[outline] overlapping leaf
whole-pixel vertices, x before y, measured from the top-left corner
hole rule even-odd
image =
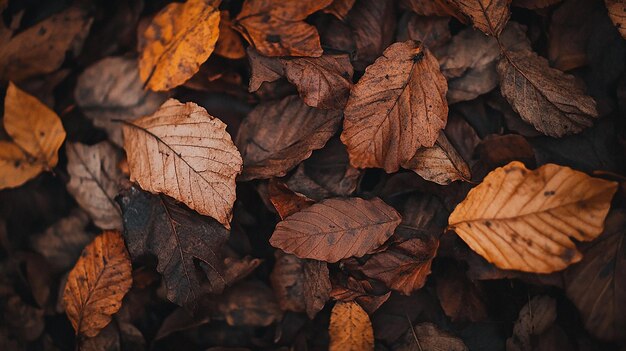
[[[366,312],[355,302],[338,302],[332,310],[329,329],[330,341],[329,351],[374,351],[374,336],[371,322]]]

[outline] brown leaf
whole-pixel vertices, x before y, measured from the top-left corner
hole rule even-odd
[[[465,345],[462,340],[448,333],[441,330],[431,323],[422,323],[417,325],[406,333],[402,342],[393,350],[402,351],[468,351],[468,349]]]
[[[422,42],[424,45],[432,50],[440,47],[446,44],[451,38],[451,34],[449,26],[450,18],[446,17],[426,17],[412,14],[408,21],[407,28],[407,37],[398,40],[403,41],[409,39]],[[437,50],[435,50],[435,57],[436,55]]]
[[[264,82],[272,82],[277,80],[284,76],[284,70],[282,62],[276,58],[262,56],[256,50],[251,47],[248,47],[247,52],[251,70],[251,75],[249,85],[249,91],[254,92],[258,90]]]
[[[282,59],[285,77],[296,86],[301,97],[306,104],[312,107],[324,109],[333,109],[342,110],[346,104],[352,85],[353,68],[350,62],[349,55],[324,55],[318,58],[308,58]]]
[[[15,295],[8,298],[3,307],[3,315],[10,330],[21,340],[30,342],[36,340],[43,332],[45,328],[44,314],[44,310],[32,306],[24,302],[20,297]]]
[[[470,191],[465,200],[457,206],[449,218],[450,227],[475,251],[499,268],[541,273],[548,273],[564,269],[569,265],[579,261],[583,257],[570,237],[580,241],[589,241],[594,239],[602,232],[604,219],[609,209],[611,199],[617,188],[616,183],[590,177],[567,167],[550,164],[545,165],[534,171],[530,171],[521,163],[516,161],[490,172],[480,185]]]
[[[162,105],[156,113],[125,124],[123,128],[125,149],[127,154],[131,181],[137,181],[142,188],[153,193],[162,193],[175,198],[201,214],[215,218],[228,229],[232,215],[232,207],[235,200],[235,177],[241,172],[242,159],[230,136],[226,131],[226,125],[218,119],[208,114],[205,109],[193,103],[183,104],[173,98]]]
[[[550,327],[555,321],[557,316],[556,309],[556,301],[552,298],[548,296],[535,296],[523,307],[515,324],[513,330],[513,334],[511,338],[507,339],[506,351],[529,351],[536,350],[537,345],[533,341],[533,337],[540,335]]]
[[[0,189],[18,187],[45,170],[51,170],[58,163],[58,151],[65,139],[66,134],[60,119],[56,113],[32,96],[19,89],[14,83],[9,83],[4,104],[4,129],[13,141],[0,140]]]
[[[131,267],[130,259],[124,245],[124,241],[120,233],[116,231],[106,231],[85,248],[79,260],[69,274],[63,296],[65,310],[77,334],[92,337],[98,334],[111,320],[111,316],[120,309],[124,295],[128,292],[132,284]]]
[[[498,63],[497,68],[500,79],[502,95],[510,102],[514,110],[519,113],[523,120],[532,124],[536,129],[544,134],[554,137],[561,137],[568,134],[577,133],[592,125],[593,119],[598,116],[595,101],[585,93],[574,77],[549,67],[547,60],[528,50],[507,51]]]
[[[70,181],[67,185],[68,190],[84,210],[88,212],[95,225],[103,229],[122,229],[121,211],[114,200],[119,191],[120,182],[125,178],[121,170],[117,167],[122,158],[121,152],[105,141],[92,146],[76,143],[66,143],[68,161],[67,170],[70,176]]]
[[[290,216],[278,223],[270,240],[270,244],[288,253],[294,254],[301,258],[310,258],[333,263],[341,259],[355,256],[359,257],[377,248],[390,237],[401,220],[398,213],[379,199],[364,200],[359,198],[347,198],[343,199],[330,199],[324,200]]]
[[[235,142],[244,160],[244,170],[239,180],[247,180],[282,176],[302,161],[310,156],[312,151],[321,148],[338,130],[341,120],[341,112],[315,109],[304,104],[298,96],[289,96],[279,101],[261,104],[256,107],[250,113],[240,126]]]
[[[355,302],[337,302],[333,308],[330,320],[329,332],[330,336],[330,342],[329,351],[374,351],[374,338],[372,326],[368,314]]]
[[[577,264],[572,266],[565,271],[565,289],[568,297],[577,307],[581,313],[584,324],[587,330],[597,337],[606,340],[623,340],[626,336],[626,236],[625,232],[626,222],[626,212],[622,210],[615,210],[608,215],[606,222],[606,229],[602,235],[583,249],[584,258]]]
[[[400,5],[420,15],[425,16],[437,16],[441,17],[446,16],[453,16],[463,23],[467,23],[467,18],[460,11],[451,1],[445,0],[401,0]]]
[[[76,7],[71,7],[46,19],[12,37],[7,43],[0,42],[0,79],[5,80],[22,81],[27,78],[38,75],[50,73],[59,68],[65,59],[66,53],[74,48],[80,48],[82,42],[88,35],[92,21],[83,10]]]
[[[241,11],[237,17],[234,26],[255,49],[265,56],[305,56],[318,57],[322,55],[323,51],[320,45],[319,36],[316,29],[304,21],[309,15],[328,6],[333,0],[306,0],[294,2],[288,2],[277,0],[246,0]]]
[[[446,185],[457,180],[468,180],[472,177],[468,166],[442,131],[434,146],[422,148],[418,149],[413,158],[405,163],[403,167],[410,169],[425,179],[439,184]]]
[[[607,6],[609,16],[614,24],[618,29],[622,37],[626,38],[626,1],[622,0],[605,0],[606,8]]]
[[[393,0],[360,0],[355,3],[347,18],[347,22],[351,27],[355,45],[356,53],[353,59],[355,68],[360,71],[376,60],[393,41],[396,24],[394,20],[395,17],[394,4]]]
[[[271,179],[268,185],[268,191],[271,203],[275,208],[279,215],[283,220],[287,217],[308,207],[316,202],[303,195],[292,191],[284,184],[274,179]]]
[[[188,0],[183,3],[170,3],[156,15],[143,33],[143,39],[140,43],[139,72],[141,79],[148,88],[157,91],[169,90],[184,83],[198,71],[201,64],[206,61],[213,51],[219,35],[220,12],[214,6],[210,5],[204,0]]]
[[[457,6],[459,10],[470,18],[474,26],[486,34],[491,36],[498,37],[504,28],[510,16],[510,8],[509,8],[511,0],[451,0],[452,3]]]
[[[374,167],[384,168],[388,173],[397,171],[415,156],[416,150],[423,146],[432,147],[439,136],[439,131],[444,128],[447,120],[448,108],[445,97],[447,90],[447,85],[434,56],[417,42],[408,41],[392,44],[376,62],[367,68],[365,74],[353,88],[345,110],[344,129],[340,138],[347,147],[352,165],[359,168]]]
[[[442,308],[447,316],[454,322],[478,322],[487,320],[488,316],[487,311],[480,287],[468,279],[464,273],[458,268],[451,266],[436,276],[436,292]]]
[[[75,100],[83,113],[92,120],[95,126],[103,128],[107,131],[110,140],[119,146],[123,146],[122,124],[111,120],[130,120],[154,113],[167,98],[165,94],[158,93],[143,89],[143,84],[140,79],[137,60],[123,57],[107,57],[95,63],[89,67],[79,76],[74,93]]]
[[[215,53],[229,59],[240,59],[246,57],[246,51],[239,35],[232,27],[232,23],[229,11],[225,10],[220,12],[219,35],[215,48]]]
[[[192,211],[177,205],[172,198],[164,196],[155,196],[140,190],[134,186],[122,192],[118,201],[123,212],[124,224],[124,234],[131,256],[135,259],[147,254],[157,255],[158,263],[157,269],[164,277],[168,300],[193,311],[203,291],[218,294],[224,289],[226,282],[221,250],[228,237],[228,231],[216,221],[199,215]],[[208,286],[201,289],[201,283],[208,280]]]
[[[560,2],[562,0],[513,0],[513,6],[517,7],[521,7],[531,9],[538,9],[547,7],[555,4]]]
[[[281,319],[282,313],[274,297],[271,289],[265,284],[259,281],[254,280],[242,282],[229,289],[223,294],[218,302],[218,311],[223,314],[229,326],[268,326],[274,322]]]
[[[369,314],[373,313],[382,305],[387,301],[391,294],[391,292],[384,288],[384,292],[374,286],[367,280],[362,280],[358,281],[354,278],[350,276],[341,276],[342,279],[332,281],[333,286],[330,295],[335,300],[346,302],[355,301]]]
[[[345,20],[349,12],[353,6],[356,0],[333,0],[333,2],[321,11],[331,14],[341,20]]]

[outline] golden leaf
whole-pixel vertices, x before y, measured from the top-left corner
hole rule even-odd
[[[98,334],[111,320],[111,316],[119,310],[122,304],[122,299],[132,285],[131,262],[122,237],[118,231],[106,231],[86,247],[74,268],[70,271],[63,295],[63,303],[67,314],[77,334],[92,337]]]
[[[545,165],[534,171],[528,171],[521,162],[514,161],[489,173],[482,183],[470,191],[465,200],[457,206],[449,218],[450,226],[472,249],[499,268],[541,273],[548,273],[561,270],[583,258],[570,237],[580,241],[594,240],[602,231],[604,220],[609,210],[611,199],[617,188],[617,183],[594,178],[569,168],[552,164]]]
[[[337,302],[332,310],[329,329],[330,339],[329,351],[363,351],[374,350],[374,338],[372,325],[368,315],[357,302],[352,301],[350,302]]]

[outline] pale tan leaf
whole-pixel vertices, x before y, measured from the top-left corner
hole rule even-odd
[[[226,126],[223,122],[207,113],[205,109],[193,103],[184,104],[174,99],[170,99],[153,115],[144,117],[124,125],[124,147],[127,153],[129,167],[132,181],[137,181],[142,188],[153,193],[163,193],[180,201],[201,214],[213,217],[229,229],[232,215],[232,207],[235,200],[235,178],[242,170],[242,159],[230,136],[226,131]]]
[[[374,351],[374,338],[372,325],[368,315],[355,301],[350,302],[337,302],[332,310],[329,329],[330,341],[329,351]]]
[[[420,147],[432,147],[439,136],[439,131],[445,127],[448,113],[448,106],[446,101],[447,83],[440,71],[438,62],[430,52],[414,40],[392,44],[376,62],[367,68],[364,75],[352,90],[345,111],[344,128],[340,139],[347,147],[352,165],[359,168],[376,167],[384,168],[388,173],[394,172],[411,160]]]
[[[518,51],[506,51],[504,56],[500,60],[497,67],[500,80],[502,94],[511,104],[514,110],[519,113],[523,120],[533,125],[536,129],[544,134],[554,137],[561,137],[565,135],[577,133],[592,125],[593,119],[599,116],[594,99],[585,94],[584,90],[575,78],[549,66],[546,59],[529,50],[522,50]]]
[[[170,3],[155,16],[144,32],[140,47],[139,72],[141,78],[150,89],[159,91],[171,89],[184,83],[198,71],[201,64],[206,61],[213,51],[219,35],[220,11],[203,0],[188,0],[184,3]]]
[[[605,0],[606,8],[607,6],[609,16],[617,28],[620,33],[622,37],[626,38],[626,0]]]
[[[471,176],[469,167],[442,131],[439,137],[433,147],[420,148],[413,157],[404,167],[412,170],[425,179],[439,184],[446,185],[457,180],[469,180]]]
[[[86,247],[74,268],[70,271],[63,295],[63,301],[66,312],[77,334],[92,337],[98,334],[111,320],[111,316],[119,310],[122,304],[122,299],[132,285],[131,262],[122,237],[118,231],[106,231]]]
[[[364,200],[360,198],[350,198],[340,199],[325,199],[290,216],[278,223],[270,240],[273,246],[302,258],[310,258],[330,262],[336,262],[341,259],[354,256],[359,257],[378,247],[388,239],[401,221],[400,215],[392,208],[379,199]]]
[[[486,34],[496,37],[498,37],[504,28],[510,16],[510,7],[511,0],[451,0],[451,2],[457,6],[459,10],[470,18],[474,26]]]
[[[617,183],[595,178],[569,168],[552,164],[545,165],[534,171],[527,170],[522,163],[514,161],[489,173],[481,184],[471,190],[464,201],[457,206],[449,218],[450,226],[472,249],[499,268],[539,273],[548,273],[563,269],[583,257],[570,237],[580,241],[591,241],[602,232],[604,220],[610,207],[610,201],[617,188]]]

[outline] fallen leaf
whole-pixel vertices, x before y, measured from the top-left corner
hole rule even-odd
[[[143,33],[143,39],[140,43],[139,72],[141,79],[148,88],[157,91],[169,90],[184,83],[198,71],[201,64],[207,60],[213,51],[219,35],[220,12],[217,8],[209,4],[204,0],[188,0],[184,3],[170,3],[156,15]]]
[[[501,87],[502,94],[511,104],[514,110],[519,113],[523,120],[531,124],[539,131],[546,135],[557,137],[580,132],[585,128],[590,127],[594,118],[598,116],[595,101],[585,93],[574,77],[549,67],[547,60],[528,50],[506,51],[497,66]]]
[[[404,41],[409,39],[422,42],[427,47],[431,50],[435,50],[435,56],[437,56],[437,49],[445,45],[452,37],[449,26],[450,18],[448,17],[426,17],[412,14],[408,21],[406,32],[407,37],[398,38],[398,41]]]
[[[158,257],[157,271],[163,275],[169,300],[192,311],[196,308],[200,295],[204,292],[221,293],[226,283],[221,250],[228,237],[228,231],[216,221],[202,216],[178,205],[171,198],[161,195],[157,196],[144,192],[134,186],[122,192],[118,200],[123,213],[124,223],[124,234],[131,256],[135,259],[149,253]],[[201,289],[201,283],[207,280],[209,285],[205,290]]]
[[[113,119],[124,120],[130,120],[154,113],[167,98],[165,94],[143,89],[143,84],[139,77],[138,64],[136,59],[121,57],[107,57],[88,67],[78,78],[74,92],[75,99],[82,112],[98,127],[104,128],[107,132],[110,140],[119,146],[123,146],[122,124],[111,120]]]
[[[615,25],[618,29],[622,37],[626,38],[626,2],[623,0],[605,0],[606,8],[607,6],[609,16],[611,20]]]
[[[232,27],[232,23],[229,11],[225,10],[220,12],[219,35],[215,48],[215,53],[229,59],[240,59],[246,57],[246,51],[239,35]]]
[[[103,229],[122,229],[122,223],[121,212],[114,199],[118,193],[121,180],[125,178],[122,172],[117,166],[122,158],[121,152],[105,141],[92,146],[88,146],[77,143],[67,143],[66,147],[68,162],[67,169],[70,176],[70,181],[67,185],[68,192],[75,198],[77,202],[91,217],[95,225]]]
[[[193,103],[183,104],[173,98],[164,103],[156,113],[125,124],[123,128],[125,149],[127,154],[131,181],[137,181],[142,188],[153,193],[162,193],[175,198],[201,214],[215,218],[228,229],[232,215],[232,207],[235,200],[235,178],[241,171],[242,159],[230,136],[226,131],[226,125],[218,119],[208,114],[205,109]]]
[[[514,161],[489,173],[481,184],[470,191],[465,200],[457,206],[449,218],[450,226],[472,249],[499,268],[539,273],[548,273],[564,269],[569,265],[579,261],[583,257],[570,237],[580,241],[589,241],[595,239],[602,232],[604,219],[609,209],[611,199],[617,188],[616,183],[590,177],[567,167],[550,164],[545,165],[534,171],[528,171],[522,163]]]
[[[371,284],[369,280],[357,280],[350,276],[342,276],[338,279],[332,280],[332,289],[330,295],[333,299],[344,302],[356,301],[368,314],[372,314],[382,305],[386,302],[391,295],[391,291],[379,289]]]
[[[457,180],[467,180],[471,179],[471,175],[470,170],[467,164],[452,145],[446,136],[442,131],[434,146],[422,148],[418,149],[412,159],[406,162],[403,167],[411,170],[418,174],[425,179],[439,184],[446,185]]]
[[[320,1],[306,0],[295,2],[288,2],[273,0],[246,0],[241,11],[235,21],[234,26],[255,49],[265,56],[306,56],[317,57],[321,56],[323,51],[320,45],[319,37],[316,28],[304,22],[309,15],[328,6],[334,0],[324,0]]]
[[[518,319],[514,325],[512,338],[507,339],[506,351],[529,351],[536,350],[537,345],[534,343],[533,337],[540,335],[550,327],[555,321],[557,316],[556,309],[556,301],[552,298],[548,296],[534,296],[520,311]]]
[[[261,104],[254,108],[241,124],[235,142],[244,160],[244,168],[240,180],[262,179],[282,176],[310,156],[312,151],[323,147],[326,143],[337,131],[341,122],[341,111],[315,109],[304,104],[298,96],[289,96],[279,101]]]
[[[356,2],[347,17],[347,21],[352,31],[356,53],[353,59],[355,69],[362,70],[376,60],[393,41],[396,24],[394,20],[395,14],[393,0],[361,0]]]
[[[264,82],[273,82],[283,77],[284,75],[284,70],[282,62],[276,58],[262,56],[256,50],[251,47],[248,47],[247,51],[250,64],[251,74],[249,85],[249,91],[254,92],[258,90]]]
[[[58,151],[65,139],[66,134],[60,119],[56,113],[32,96],[19,89],[14,83],[9,83],[4,104],[4,129],[13,141],[0,141],[0,189],[18,187],[45,170],[51,170],[58,163]]]
[[[274,297],[273,292],[266,284],[256,280],[252,280],[239,283],[226,291],[222,296],[218,302],[218,311],[223,314],[226,321],[230,326],[268,326],[274,322],[281,319],[282,313]]]
[[[353,6],[356,0],[333,0],[332,3],[322,10],[324,13],[328,13],[333,15],[341,20],[345,20],[349,12]]]
[[[132,285],[131,264],[123,239],[120,233],[116,231],[106,231],[97,237],[86,247],[73,269],[70,271],[63,295],[63,299],[65,310],[77,335],[83,335],[89,337],[96,336],[111,320],[111,316],[120,309],[124,297]]]
[[[626,225],[626,212],[622,209],[613,211],[607,216],[605,232],[582,250],[584,255],[583,259],[577,264],[573,265],[565,271],[565,290],[569,299],[574,303],[580,312],[585,326],[593,335],[604,340],[623,340],[626,336],[626,235],[624,229]]]
[[[285,76],[291,83],[295,85],[303,101],[309,106],[324,109],[331,109],[342,110],[346,104],[352,85],[353,68],[350,62],[349,55],[324,55],[317,58],[309,58],[281,59],[284,69]]]
[[[9,297],[3,305],[3,314],[6,321],[7,325],[12,332],[17,335],[19,339],[27,342],[31,342],[39,338],[45,329],[44,310],[32,306],[24,302],[19,296],[16,295]]]
[[[278,223],[270,240],[271,245],[302,258],[310,258],[333,263],[341,259],[355,256],[360,257],[378,247],[390,237],[401,220],[398,213],[379,199],[364,200],[359,198],[348,198],[344,199],[330,199],[324,200],[290,216]]]
[[[462,340],[448,333],[441,330],[431,323],[422,323],[417,325],[406,333],[401,343],[393,350],[402,351],[468,351],[468,349],[465,345]]]
[[[65,60],[67,52],[79,47],[89,33],[92,21],[83,10],[77,7],[70,7],[62,12],[55,14],[14,36],[7,43],[0,43],[0,79],[5,80],[20,81],[33,76],[50,73],[58,69]]]
[[[447,85],[444,77],[439,70],[439,65],[433,55],[419,43],[411,41],[392,44],[376,62],[367,68],[365,73],[352,90],[345,111],[345,117],[341,139],[347,147],[352,165],[359,168],[374,167],[384,168],[388,173],[395,172],[413,158],[417,149],[423,146],[432,147],[439,136],[440,130],[444,128],[447,120],[448,108],[445,97],[447,90]]]
[[[450,318],[452,322],[478,322],[487,320],[488,316],[485,300],[479,285],[467,278],[466,274],[459,268],[451,266],[436,276],[436,294],[445,313]]]
[[[510,7],[511,0],[451,0],[452,3],[457,6],[459,10],[470,18],[474,26],[486,34],[494,37],[498,37],[504,28],[510,16]]]
[[[285,184],[273,179],[268,183],[268,192],[270,200],[279,215],[283,220],[287,217],[306,208],[315,203],[316,202],[301,194],[295,192],[289,189]]]
[[[538,9],[547,7],[555,4],[561,2],[561,0],[513,0],[513,6],[526,8],[531,9]]]
[[[337,302],[333,308],[330,320],[329,332],[330,336],[330,342],[329,351],[374,351],[374,338],[372,326],[368,314],[355,302]]]
[[[437,16],[441,17],[448,16],[453,16],[463,23],[467,21],[466,17],[459,10],[451,1],[445,0],[401,0],[400,5],[422,16]]]

